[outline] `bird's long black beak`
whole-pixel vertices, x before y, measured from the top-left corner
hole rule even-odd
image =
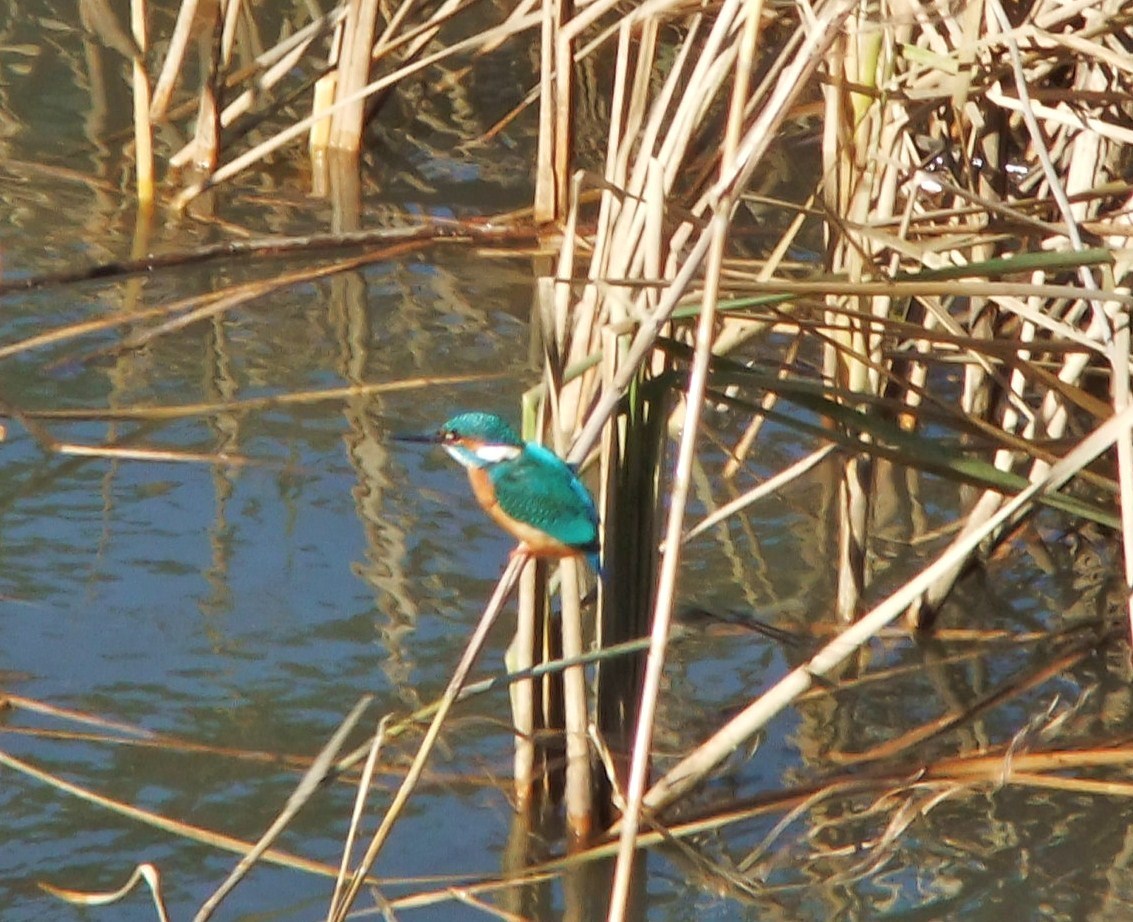
[[[435,444],[441,441],[440,433],[396,433],[391,436],[392,441],[407,443]]]

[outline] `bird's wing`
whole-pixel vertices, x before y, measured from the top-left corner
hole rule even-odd
[[[529,443],[519,458],[490,472],[496,491],[496,499],[502,511],[513,518],[540,529],[565,545],[582,550],[594,549],[598,546],[597,515],[591,495],[564,462],[548,449]]]

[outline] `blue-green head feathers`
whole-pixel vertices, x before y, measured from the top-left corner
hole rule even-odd
[[[452,457],[467,468],[482,468],[515,458],[523,451],[524,443],[507,422],[497,415],[480,412],[467,412],[451,418],[439,429],[438,440]]]
[[[446,442],[467,440],[490,445],[510,446],[520,448],[524,443],[507,422],[497,415],[483,412],[466,412],[453,417],[443,424],[440,430],[442,441]]]

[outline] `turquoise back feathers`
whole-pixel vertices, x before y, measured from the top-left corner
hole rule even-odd
[[[574,471],[549,449],[534,443],[526,443],[517,459],[488,466],[488,473],[501,509],[510,517],[539,529],[563,545],[585,553],[596,553],[599,546],[598,517],[593,499]]]

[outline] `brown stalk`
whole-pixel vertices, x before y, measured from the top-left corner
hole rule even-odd
[[[150,112],[151,118],[155,121],[161,121],[165,115],[169,105],[175,84],[183,66],[184,58],[192,31],[196,26],[198,0],[182,0],[178,10],[178,14],[164,65],[154,88]]]
[[[585,670],[579,664],[563,671],[564,725],[566,756],[566,784],[564,799],[567,812],[567,825],[573,845],[587,842],[595,823],[588,737],[589,713]],[[567,559],[560,566],[560,596],[562,603],[562,657],[569,658],[582,656],[583,648],[579,562]]]
[[[149,114],[150,110],[149,81],[145,66],[146,40],[146,8],[144,0],[131,0],[131,28],[136,50],[132,57],[132,70],[136,183],[139,205],[146,206],[152,201],[154,192],[154,180],[152,134],[152,127]]]
[[[366,84],[369,76],[372,49],[379,13],[378,0],[346,0],[346,13],[341,30],[342,42],[338,57],[335,90],[335,101],[348,100],[343,107],[334,112],[330,125],[329,147],[355,153],[360,149],[365,115],[365,99],[356,92]]]

